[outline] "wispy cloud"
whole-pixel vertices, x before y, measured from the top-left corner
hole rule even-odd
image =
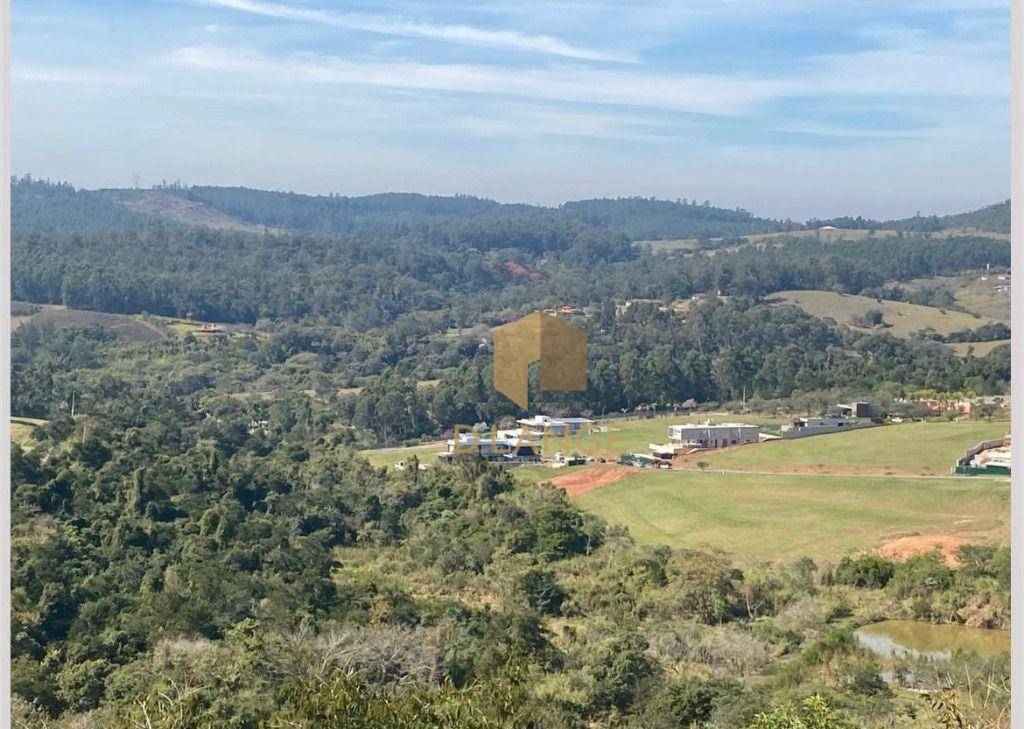
[[[930,46],[904,47],[811,56],[788,74],[728,74],[660,73],[638,67],[625,69],[553,65],[527,69],[477,64],[424,63],[399,60],[363,61],[337,56],[306,53],[272,57],[258,51],[213,45],[179,47],[167,59],[176,66],[245,78],[258,85],[303,83],[348,85],[463,94],[477,94],[558,102],[608,105],[725,116],[748,116],[763,110],[768,102],[794,98],[820,98],[864,96],[1002,98],[1008,80],[999,58],[976,54],[968,59]]]
[[[545,100],[660,108],[694,113],[739,114],[785,91],[787,83],[751,78],[693,74],[663,75],[648,73],[572,67],[521,69],[465,64],[429,64],[399,61],[365,62],[336,57],[306,54],[285,58],[271,57],[255,51],[202,45],[179,48],[170,55],[169,62],[180,66],[214,72],[248,75],[263,81],[366,85],[392,88],[510,96]]]
[[[437,24],[376,15],[332,12],[313,8],[300,8],[288,5],[257,0],[198,0],[204,4],[227,8],[272,18],[310,23],[386,35],[428,39],[476,46],[498,48],[584,60],[626,63],[635,63],[638,59],[632,54],[605,51],[578,46],[549,35],[528,35],[512,30],[496,30],[457,24]]]
[[[140,76],[103,70],[71,67],[23,66],[16,66],[12,71],[12,77],[14,81],[45,84],[67,84],[83,86],[100,86],[133,87],[141,84],[145,81]]]

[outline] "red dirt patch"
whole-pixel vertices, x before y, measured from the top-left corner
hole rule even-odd
[[[570,472],[551,480],[554,485],[564,489],[569,496],[578,496],[593,490],[625,479],[636,473],[638,469],[609,464],[588,468],[573,468]]]
[[[888,542],[879,548],[878,552],[885,558],[901,563],[911,556],[938,550],[947,565],[955,565],[959,562],[956,552],[959,547],[970,542],[968,538],[961,536],[941,534],[931,534],[927,535],[916,534],[898,538]]]
[[[540,271],[529,268],[513,260],[509,260],[505,264],[506,271],[514,278],[525,279],[532,281],[536,281],[540,279],[541,275]]]

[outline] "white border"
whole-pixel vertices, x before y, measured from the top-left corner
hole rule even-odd
[[[0,725],[7,725],[10,720],[11,692],[10,670],[11,648],[10,601],[11,577],[10,544],[11,510],[10,485],[10,416],[11,404],[10,381],[10,185],[11,158],[10,127],[10,0],[0,0],[0,149],[0,165],[3,175],[0,183],[0,298],[3,337],[0,346],[0,444],[0,539],[0,611],[0,698],[5,709]]]
[[[1024,452],[1018,439],[1024,435],[1024,338],[1018,328],[1024,325],[1024,289],[1019,278],[1024,272],[1020,251],[1024,235],[1024,155],[1021,135],[1024,128],[1024,6],[1024,0],[1013,0],[1011,11],[1012,66],[1011,89],[1012,118],[1011,153],[1011,257],[1012,261],[1011,320],[1014,331],[1011,344],[1012,361],[1011,374],[1012,407],[1011,430],[1014,440],[1012,456],[1011,507],[1012,604],[1011,625],[1011,727],[1024,727],[1024,617],[1024,496],[1021,492],[1021,482],[1024,477]]]
[[[10,667],[10,519],[10,173],[11,169],[10,114],[10,0],[0,0],[0,168],[3,174],[0,185],[0,304],[3,336],[0,342],[0,492],[0,630],[0,703],[3,707],[0,726],[9,725],[11,700]],[[1011,311],[1014,328],[1024,320],[1024,288],[1017,277],[1024,276],[1019,245],[1024,239],[1024,114],[1024,0],[1013,0],[1011,14],[1012,66],[1012,163],[1011,168],[1012,210],[1011,245],[1013,276]],[[1011,704],[1011,726],[1024,728],[1024,584],[1024,498],[1019,485],[1024,475],[1024,449],[1014,446],[1012,457],[1011,515],[1012,597],[1011,637],[1012,641]],[[1012,407],[1011,428],[1015,441],[1024,431],[1024,399],[1022,386],[1012,386]],[[1012,382],[1024,384],[1024,337],[1012,336]]]

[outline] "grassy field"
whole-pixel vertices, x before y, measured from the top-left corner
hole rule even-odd
[[[709,469],[756,472],[915,475],[946,475],[965,450],[983,440],[1003,437],[1009,430],[1009,421],[978,421],[948,422],[942,421],[905,423],[791,440],[779,440],[740,446],[690,457],[688,465],[693,468],[697,460],[707,463]]]
[[[613,523],[627,526],[635,538],[645,543],[684,547],[707,544],[725,549],[744,560],[786,560],[805,555],[817,559],[836,559],[844,554],[875,549],[892,540],[912,533],[968,535],[972,541],[1005,541],[1008,537],[1009,483],[1006,479],[936,478],[880,478],[848,476],[730,474],[677,471],[638,471],[635,476],[581,495],[580,504]]]
[[[970,312],[999,321],[1010,323],[1010,299],[1008,291],[1000,291],[999,287],[1008,284],[1008,280],[1000,280],[999,275],[1005,275],[997,271],[986,272],[978,271],[956,276],[933,277],[914,279],[905,284],[907,288],[916,289],[932,286],[940,286],[950,288],[957,303]]]
[[[399,461],[409,459],[415,454],[422,463],[429,465],[436,463],[436,454],[445,449],[444,442],[434,442],[418,446],[398,448],[387,448],[361,451],[360,454],[364,457],[373,465],[378,467],[385,466],[391,467]]]
[[[688,238],[685,239],[645,240],[634,241],[634,245],[640,248],[648,249],[653,253],[672,251],[690,251],[697,250],[699,246],[699,241],[694,238]]]
[[[17,443],[27,450],[32,448],[33,443],[31,437],[32,433],[38,426],[46,423],[47,421],[42,419],[22,417],[13,417],[10,419],[11,435],[11,443]]]
[[[809,313],[820,318],[831,318],[840,324],[852,327],[852,318],[872,310],[882,310],[886,327],[877,330],[905,337],[916,331],[930,327],[940,334],[945,335],[957,330],[975,329],[994,320],[961,312],[886,300],[878,301],[872,298],[825,291],[808,290],[804,291],[782,291],[772,294],[770,298],[781,303],[795,304]]]
[[[606,424],[607,432],[598,432],[569,439],[549,439],[552,452],[560,450],[566,452],[576,451],[597,458],[616,459],[621,453],[647,452],[650,443],[664,443],[668,441],[667,429],[670,424],[703,422],[709,418],[717,422],[739,421],[777,430],[781,424],[789,422],[789,418],[779,416],[750,413],[740,415],[721,412],[704,412],[688,415],[670,415],[641,420],[621,421],[611,421]]]
[[[55,330],[100,327],[111,330],[121,341],[138,342],[152,342],[164,339],[167,335],[162,328],[154,323],[145,321],[140,317],[66,308],[62,306],[41,305],[39,312],[30,316],[12,317],[12,328],[15,329],[28,323],[51,327]]]
[[[972,350],[975,357],[984,357],[997,347],[1010,344],[1010,339],[998,340],[986,342],[958,343],[949,345],[958,356],[967,356],[968,352]]]

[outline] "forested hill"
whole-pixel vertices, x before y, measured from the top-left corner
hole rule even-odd
[[[519,204],[506,204],[471,196],[430,196],[413,193],[385,193],[361,197],[304,195],[290,192],[277,192],[238,187],[204,187],[184,188],[176,193],[249,223],[299,231],[334,234],[394,232],[425,224],[498,215],[511,216],[535,212],[535,207]]]
[[[1010,200],[966,212],[941,216],[925,216],[917,215],[913,217],[883,221],[860,217],[846,217],[809,221],[812,227],[827,225],[848,229],[876,229],[923,233],[954,229],[972,229],[1003,233],[1010,233],[1011,213]]]
[[[831,225],[840,228],[895,230],[920,233],[962,228],[1009,233],[1011,204],[1007,201],[965,213],[881,221],[856,216],[810,221],[806,224],[758,217],[743,209],[727,209],[694,200],[671,201],[639,197],[580,200],[553,207],[503,203],[472,196],[431,196],[413,193],[387,193],[358,197],[334,195],[319,196],[238,187],[182,186],[178,184],[151,189],[82,190],[65,183],[49,183],[27,177],[12,180],[12,224],[15,232],[85,232],[138,229],[154,222],[257,232],[263,230],[334,235],[357,234],[399,234],[443,227],[545,220],[544,225],[579,224],[640,240],[682,238],[727,238]]]
[[[412,193],[386,193],[361,197],[319,196],[236,187],[164,186],[154,190],[111,189],[101,190],[77,190],[65,183],[51,184],[26,177],[13,181],[14,229],[19,232],[121,230],[137,228],[155,220],[218,228],[257,229],[325,234],[391,234],[484,221],[516,221],[541,219],[578,224],[626,235],[635,240],[687,237],[730,237],[800,228],[800,224],[759,218],[743,210],[731,210],[693,201],[668,201],[645,198],[594,199],[567,203],[557,208],[500,202],[471,196],[431,196]]]
[[[623,232],[635,240],[696,237],[718,238],[799,229],[804,225],[790,221],[779,221],[756,217],[743,209],[731,210],[712,206],[709,202],[657,200],[653,198],[631,197],[612,199],[596,199],[566,202],[559,209],[562,214],[595,227]]]
[[[953,215],[923,217],[919,216],[898,221],[894,221],[893,227],[898,230],[923,231],[956,228],[973,228],[1005,233],[1010,233],[1011,213],[1010,200],[1001,202],[972,211]]]
[[[117,203],[114,199],[100,191],[80,190],[67,183],[48,183],[26,177],[12,181],[11,218],[13,231],[17,233],[56,232],[70,232],[89,233],[104,230],[121,230],[142,227],[152,222],[152,218],[134,211]]]

